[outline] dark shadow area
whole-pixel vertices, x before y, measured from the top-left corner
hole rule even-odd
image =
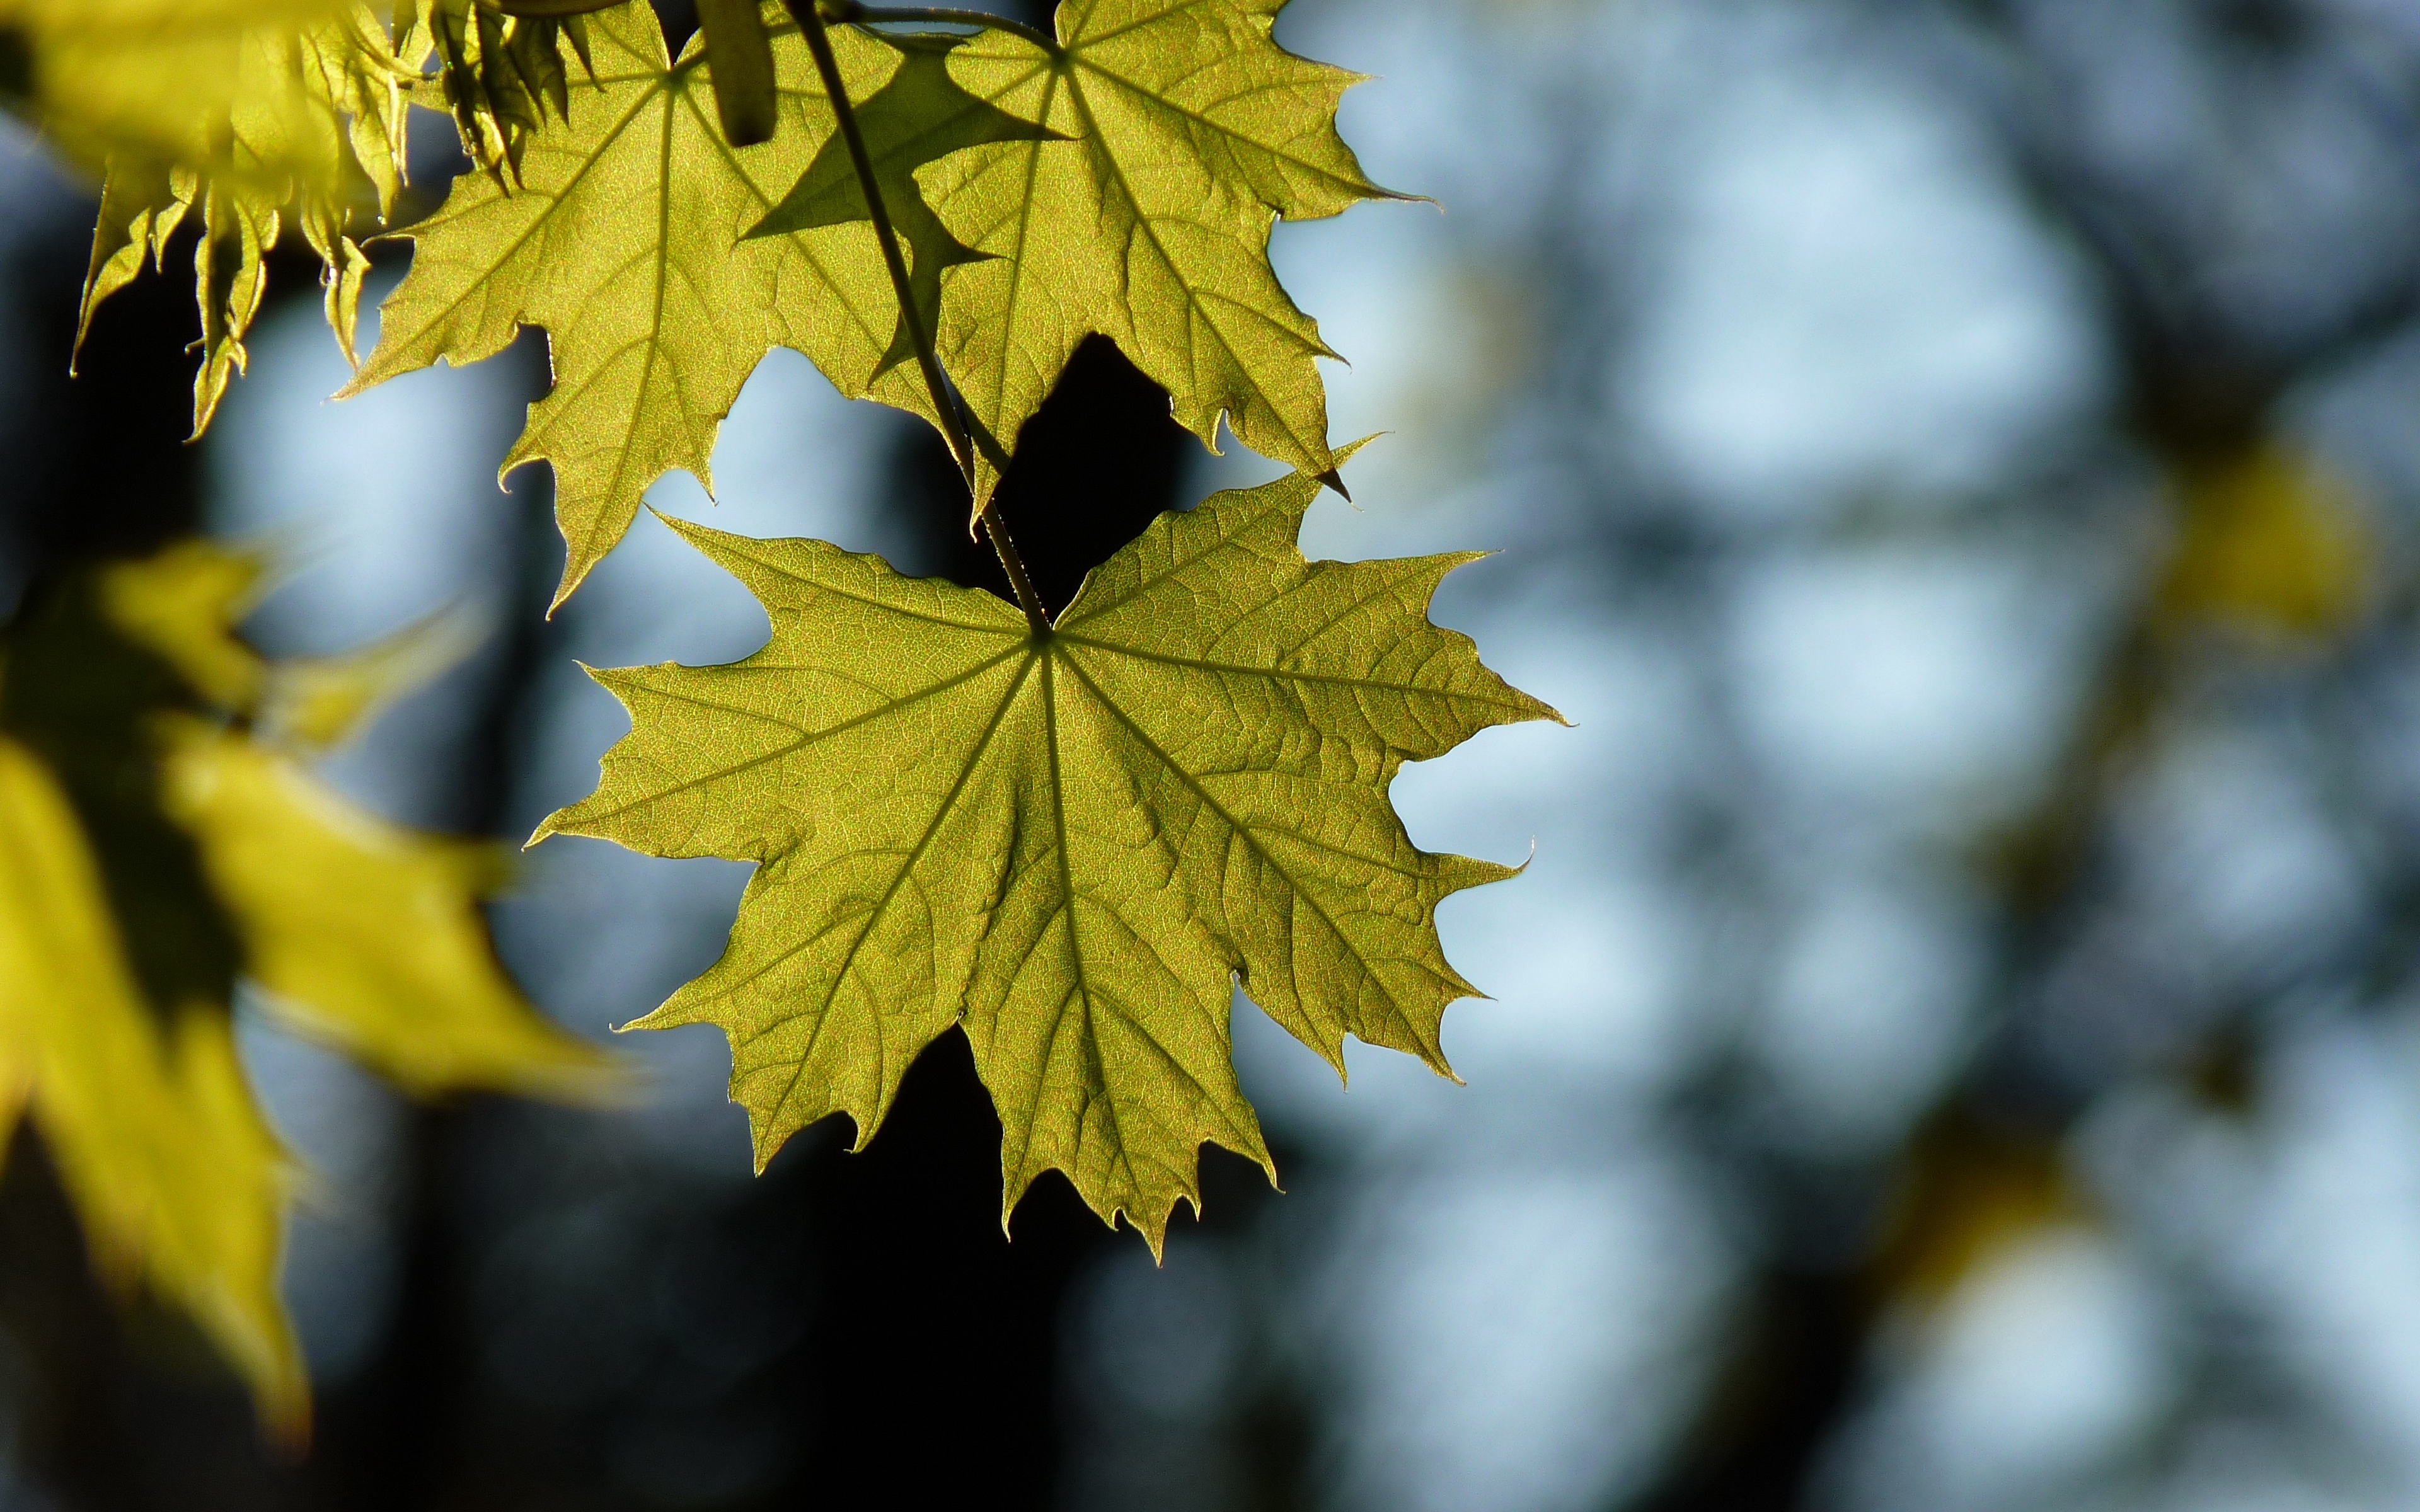
[[[1135,536],[1159,513],[1195,502],[1176,498],[1187,460],[1199,444],[1171,418],[1167,393],[1134,367],[1109,339],[1095,334],[1081,343],[1051,394],[1024,428],[995,499],[1047,608],[1055,615],[1072,600],[1085,574]],[[921,426],[904,434],[896,468],[900,505],[913,512],[919,538],[915,560],[899,565],[915,576],[939,576],[1010,597],[1005,573],[986,540],[967,529],[965,486],[939,434]]]

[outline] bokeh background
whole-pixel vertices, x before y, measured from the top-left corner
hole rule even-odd
[[[58,1202],[14,1162],[0,1196],[0,1505],[11,1509],[1023,1507],[1456,1512],[2403,1509],[2420,1495],[2420,0],[1295,0],[1279,39],[1371,75],[1342,116],[1373,177],[1436,199],[1278,229],[1279,270],[1353,366],[1328,369],[1336,435],[1386,431],[1307,527],[1315,556],[1500,548],[1448,583],[1435,612],[1575,725],[1494,731],[1395,785],[1416,841],[1530,867],[1443,910],[1449,953],[1493,998],[1451,1011],[1445,1042],[1467,1086],[1357,1046],[1349,1089],[1238,998],[1239,1057],[1287,1188],[1213,1150],[1207,1213],[1172,1230],[1164,1267],[1047,1182],[999,1233],[995,1123],[955,1037],[929,1051],[869,1153],[818,1128],[752,1178],[720,1036],[704,1027],[619,1041],[654,1087],[638,1111],[581,1114],[496,1100],[421,1107],[290,1040],[247,1038],[259,1090],[321,1181],[293,1233],[286,1280],[321,1391],[318,1443],[300,1463],[263,1450],[234,1388],[93,1289]],[[545,371],[542,341],[347,400],[305,264],[285,262],[243,380],[205,442],[182,446],[191,303],[178,279],[150,280],[107,307],[78,381],[63,377],[92,198],[16,135],[0,151],[0,595],[65,563],[197,530],[276,546],[292,573],[250,626],[277,654],[347,648],[457,600],[489,615],[488,645],[331,764],[344,788],[400,820],[513,840],[587,788],[622,717],[574,664],[728,660],[765,634],[752,600],[648,519],[551,623],[541,615],[560,561],[542,469],[492,474]],[[812,534],[978,582],[939,444],[778,352],[751,380],[715,456],[719,505],[685,477],[657,486],[657,508],[756,534]],[[493,916],[499,950],[535,999],[582,1033],[631,1019],[715,957],[745,876],[737,865],[645,860],[581,840],[549,841]],[[1155,512],[1272,472],[1249,454],[1206,457],[1107,347],[1088,348],[1022,448],[1007,508],[1054,601]],[[454,171],[432,129],[421,203]]]

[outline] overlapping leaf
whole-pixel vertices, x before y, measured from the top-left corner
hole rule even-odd
[[[872,98],[854,103],[860,129],[876,173],[878,187],[908,263],[912,303],[928,336],[938,329],[942,272],[986,256],[957,241],[925,204],[915,179],[916,170],[966,148],[992,143],[1048,140],[1050,132],[966,94],[950,75],[946,58],[962,41],[956,38],[908,37],[896,42],[902,55],[898,68]],[[808,170],[777,208],[747,233],[752,239],[871,220],[857,171],[840,136],[828,136]],[[915,357],[904,315],[882,359],[883,371]]]
[[[1107,332],[1173,395],[1179,420],[1212,442],[1221,415],[1246,443],[1317,475],[1334,469],[1316,357],[1332,355],[1273,276],[1266,246],[1275,217],[1319,218],[1379,194],[1334,130],[1336,102],[1356,76],[1284,54],[1268,36],[1278,0],[1091,0],[1063,7],[1055,51],[1004,31],[968,38],[879,38],[859,27],[831,34],[910,265],[911,292],[984,440],[979,491],[987,498],[1017,434],[1086,334]],[[589,17],[583,65],[555,113],[520,69],[531,118],[514,127],[515,175],[460,181],[444,209],[411,233],[416,259],[356,388],[437,361],[473,362],[500,350],[523,325],[548,330],[557,381],[504,465],[545,459],[555,467],[570,590],[626,530],[647,486],[676,467],[704,477],[717,425],[763,351],[781,344],[805,351],[843,391],[930,415],[856,179],[794,23],[770,27],[781,121],[770,144],[736,152],[719,135],[701,42],[672,62],[644,7],[629,5]]]
[[[859,223],[743,240],[813,162],[833,119],[794,24],[772,29],[781,123],[773,141],[740,152],[721,140],[701,46],[694,39],[675,65],[647,6],[634,2],[587,18],[594,77],[572,87],[567,120],[549,119],[523,145],[518,187],[465,175],[439,212],[407,233],[415,245],[412,270],[381,310],[381,336],[353,389],[443,360],[459,364],[494,355],[526,324],[548,331],[555,381],[504,466],[546,459],[556,471],[557,515],[570,550],[562,592],[567,594],[626,530],[646,487],[669,470],[686,469],[706,481],[716,430],[757,361],[777,344],[804,351],[842,390],[921,411],[930,409],[911,371],[883,368],[897,308],[870,229]],[[871,98],[899,68],[902,55],[884,42],[849,33],[836,39],[853,96]]]
[[[256,981],[287,1027],[351,1053],[415,1092],[475,1086],[577,1097],[610,1092],[615,1078],[597,1051],[548,1026],[514,992],[494,961],[475,905],[501,874],[493,849],[412,834],[357,811],[315,782],[298,761],[311,746],[269,744],[265,728],[334,738],[345,716],[376,707],[395,676],[425,671],[444,632],[430,626],[357,659],[291,668],[263,662],[230,633],[258,571],[250,560],[194,545],[38,589],[0,642],[8,660],[0,692],[0,1092],[38,1127],[104,1265],[193,1316],[248,1381],[271,1426],[298,1433],[307,1416],[308,1389],[274,1282],[291,1173],[250,1098],[231,1045],[230,998],[240,975]]]
[[[1206,1139],[1268,1162],[1255,1117],[1234,1083],[1227,1023],[1232,981],[1341,1070],[1343,1037],[1406,1051],[1445,1072],[1438,1033],[1445,1006],[1475,991],[1444,960],[1434,909],[1451,891],[1509,876],[1506,867],[1417,850],[1389,805],[1388,786],[1404,762],[1436,757],[1486,726],[1556,716],[1482,668],[1469,640],[1426,620],[1429,596],[1464,555],[1348,564],[1303,560],[1293,540],[1318,482],[1298,476],[1163,517],[1098,570],[1047,636],[989,594],[896,576],[882,562],[812,541],[763,542],[676,526],[760,597],[772,620],[770,644],[730,667],[634,669],[596,674],[630,710],[633,732],[608,755],[597,792],[539,831],[599,836],[655,856],[721,856],[758,861],[724,957],[640,1025],[718,1024],[732,1040],[734,1099],[749,1108],[760,1165],[799,1127],[841,1111],[871,1138],[915,1055],[953,1024],[963,1024],[1003,1126],[1004,1206],[1055,1167],[1105,1219],[1124,1213],[1156,1246],[1177,1198],[1198,1200],[1197,1149]]]
[[[1001,460],[1087,333],[1110,335],[1137,366],[1171,392],[1177,420],[1213,446],[1220,414],[1248,447],[1316,475],[1335,468],[1316,358],[1334,355],[1276,279],[1266,251],[1275,218],[1322,218],[1387,193],[1369,181],[1333,125],[1340,97],[1359,76],[1284,53],[1269,35],[1283,0],[1063,0],[1054,49],[1004,30],[987,31],[951,56],[951,72],[969,92],[1062,138],[986,147],[944,161],[919,176],[935,212],[956,239],[991,258],[950,274],[940,327],[940,357],[994,443],[984,465],[984,494],[996,483]]]

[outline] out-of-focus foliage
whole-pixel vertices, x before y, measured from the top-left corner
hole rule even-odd
[[[136,982],[103,880],[69,796],[42,762],[14,739],[0,739],[0,1057],[8,1074],[11,1114],[29,1112],[80,1211],[96,1262],[122,1283],[140,1278],[193,1315],[248,1381],[271,1429],[297,1438],[308,1423],[309,1389],[275,1287],[282,1214],[293,1176],[249,1098],[223,1006],[201,999],[153,1009]]]
[[[230,161],[227,116],[239,108],[282,114],[301,103],[284,76],[252,72],[264,42],[272,50],[343,15],[354,0],[0,0],[0,85],[10,106],[25,114],[68,154],[95,168],[120,153],[194,168]],[[302,165],[275,149],[290,144],[266,144],[273,155],[250,166],[280,171]]]
[[[2212,625],[2273,643],[2324,642],[2350,628],[2368,606],[2374,548],[2370,529],[2353,488],[2321,459],[2279,438],[2264,437],[2246,452],[2219,461],[2186,464],[2177,479],[2179,536],[2157,598],[2157,610],[2172,630]]]
[[[361,813],[311,778],[303,761],[392,691],[396,676],[425,674],[440,632],[427,627],[347,663],[274,664],[259,659],[232,634],[260,574],[255,560],[191,543],[147,560],[95,568],[37,589],[0,639],[0,1052],[8,1095],[43,1138],[104,1269],[190,1313],[248,1381],[268,1424],[291,1436],[307,1427],[309,1389],[275,1284],[281,1237],[296,1175],[256,1110],[233,1054],[231,1011],[239,980],[252,981],[287,1029],[343,1050],[418,1093],[483,1087],[582,1099],[610,1094],[618,1076],[599,1052],[553,1029],[531,1011],[495,964],[476,905],[504,877],[494,848],[412,833]]]
[[[1353,563],[1306,562],[1294,539],[1320,481],[1301,474],[1168,516],[1102,565],[1047,633],[990,594],[896,575],[884,562],[814,542],[762,543],[683,525],[683,535],[749,586],[773,617],[772,642],[731,667],[632,669],[598,675],[632,713],[633,733],[609,755],[597,793],[538,831],[599,836],[657,856],[723,856],[760,862],[723,960],[639,1026],[721,1025],[733,1042],[733,1098],[750,1109],[759,1167],[800,1127],[843,1111],[870,1140],[915,1057],[953,1025],[964,1026],[1002,1125],[1003,1222],[1036,1176],[1059,1168],[1105,1221],[1123,1213],[1158,1252],[1177,1200],[1200,1204],[1198,1148],[1212,1140],[1275,1169],[1232,1067],[1228,1014],[1233,982],[1342,1073],[1345,1036],[1409,1053],[1450,1076],[1438,1038],[1445,1006],[1475,993],[1443,957],[1433,917],[1447,895],[1514,874],[1510,868],[1415,848],[1390,806],[1387,788],[1405,762],[1438,757],[1486,727],[1557,717],[1484,669],[1468,639],[1427,622],[1430,596],[1467,554]]]

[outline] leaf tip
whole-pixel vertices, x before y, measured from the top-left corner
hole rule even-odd
[[[1122,1209],[1111,1213],[1111,1227],[1115,1227],[1116,1220],[1121,1218],[1143,1239],[1156,1267],[1164,1267],[1166,1236],[1168,1220],[1173,1213],[1175,1203],[1171,1200],[1168,1211],[1155,1224],[1139,1221],[1136,1215]],[[1199,1208],[1197,1203],[1195,1211],[1198,1219]]]

